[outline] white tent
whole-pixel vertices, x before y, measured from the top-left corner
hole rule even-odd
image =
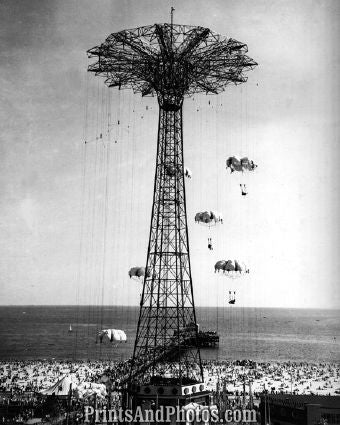
[[[50,387],[40,392],[44,395],[53,395],[53,394],[57,396],[66,396],[70,393],[69,392],[73,390],[77,387],[77,383],[75,379],[72,375],[66,375],[63,377],[58,381]]]

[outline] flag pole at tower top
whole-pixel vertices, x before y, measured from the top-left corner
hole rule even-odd
[[[173,17],[174,13],[173,12],[175,11],[174,7],[171,7],[171,45],[172,47],[173,37]]]

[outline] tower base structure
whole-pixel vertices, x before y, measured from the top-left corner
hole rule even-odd
[[[212,403],[212,395],[204,383],[178,384],[167,383],[166,384],[133,385],[126,391],[126,399],[127,403],[126,408],[131,410],[133,417],[138,417],[143,418],[141,422],[138,420],[132,423],[143,425],[160,423],[177,424],[195,423],[194,419],[202,407],[208,408]],[[155,412],[153,416],[151,412]]]

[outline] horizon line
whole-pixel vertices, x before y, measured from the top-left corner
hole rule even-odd
[[[111,305],[107,304],[103,305],[87,304],[0,304],[0,308],[3,307],[95,307],[99,308],[116,307],[120,307],[141,308],[137,305],[115,304]],[[223,308],[238,309],[260,308],[263,309],[279,309],[302,310],[340,310],[340,306],[338,307],[292,307],[274,306],[270,307],[266,306],[235,306],[231,307],[225,306],[219,306],[202,305],[198,306],[195,306],[195,309],[200,308],[225,309]]]

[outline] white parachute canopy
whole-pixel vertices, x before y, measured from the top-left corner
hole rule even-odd
[[[226,169],[230,168],[231,174],[235,171],[241,172],[248,171],[254,171],[257,166],[254,162],[254,161],[249,159],[248,157],[244,157],[240,159],[239,159],[234,156],[233,157],[229,157],[226,161]]]
[[[237,260],[231,261],[233,260],[218,260],[214,266],[215,272],[221,273],[219,272],[222,271],[223,275],[227,277],[234,278],[240,277],[246,273],[249,273],[249,269],[243,263],[242,267],[241,265]]]
[[[138,267],[132,267],[129,271],[128,273],[130,278],[133,277],[140,279],[141,278],[145,275],[145,267],[141,267],[137,266]],[[146,272],[147,277],[150,277],[150,274],[148,270]]]
[[[200,224],[205,224],[211,226],[211,225],[215,225],[219,223],[223,224],[223,216],[220,212],[214,211],[203,211],[205,212],[200,212],[196,213],[195,218],[195,222],[199,223]]]
[[[101,342],[104,336],[105,336],[109,337],[108,338],[111,342],[115,341],[122,342],[124,341],[125,342],[127,341],[127,337],[125,332],[123,330],[115,329],[104,329],[99,332],[100,341],[101,339]]]

